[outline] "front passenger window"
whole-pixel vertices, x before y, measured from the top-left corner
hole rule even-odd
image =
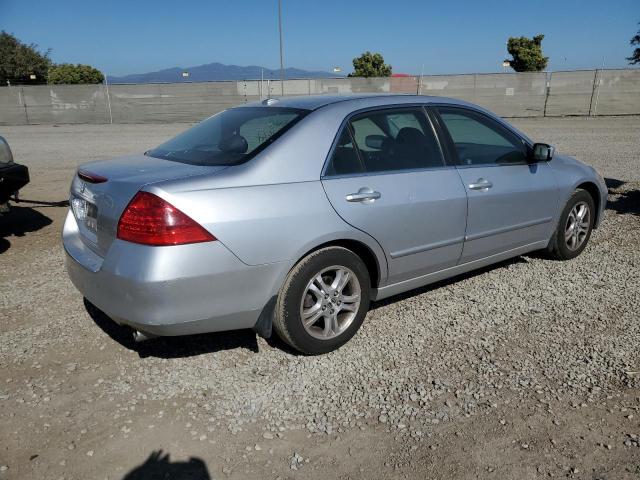
[[[356,147],[366,172],[386,172],[441,167],[445,164],[437,139],[421,108],[412,108],[386,109],[365,113],[354,117],[351,121]]]
[[[526,147],[519,138],[498,123],[482,114],[459,108],[439,107],[438,112],[450,135],[455,147],[460,163],[465,166],[486,165],[504,165],[523,164],[527,162],[527,154]]]

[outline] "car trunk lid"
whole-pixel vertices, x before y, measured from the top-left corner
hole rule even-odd
[[[136,193],[148,185],[168,180],[172,180],[199,175],[215,174],[229,167],[223,166],[200,166],[159,159],[142,155],[138,155],[103,161],[93,162],[82,165],[72,181],[70,204],[78,225],[83,242],[97,254],[103,257],[116,237],[118,221],[123,211]]]

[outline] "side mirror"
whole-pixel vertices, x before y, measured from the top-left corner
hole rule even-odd
[[[534,143],[532,150],[532,162],[548,161],[552,159],[556,150],[553,146],[543,143]]]
[[[13,156],[10,148],[7,141],[0,135],[0,164],[7,164],[13,162]]]
[[[365,137],[365,143],[367,147],[378,150],[382,149],[382,145],[385,139],[385,137],[386,136],[373,134],[374,135],[369,135]]]

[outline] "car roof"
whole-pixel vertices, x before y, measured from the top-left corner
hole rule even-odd
[[[355,111],[364,109],[405,104],[411,105],[442,104],[462,106],[484,113],[529,142],[534,143],[528,136],[511,125],[494,113],[478,105],[462,100],[448,97],[390,93],[367,93],[365,94],[330,95],[304,95],[288,97],[275,97],[261,101],[244,104],[236,108],[255,107],[262,107],[266,108],[275,107],[295,108],[313,111],[319,110],[327,115],[332,116],[341,122],[345,116]]]
[[[367,102],[371,106],[405,103],[444,103],[466,105],[470,104],[461,100],[445,97],[406,94],[379,93],[368,93],[364,94],[332,95],[319,95],[284,97],[274,97],[261,101],[248,103],[239,108],[260,106],[269,107],[275,107],[296,108],[308,110],[315,110],[325,106],[340,103],[352,102],[362,105],[362,100],[370,100]]]

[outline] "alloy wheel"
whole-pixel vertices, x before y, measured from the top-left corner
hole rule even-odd
[[[566,246],[570,250],[574,251],[580,248],[585,241],[589,232],[590,224],[590,209],[587,203],[581,200],[580,202],[576,203],[568,215],[564,233]]]
[[[361,287],[357,277],[351,270],[343,266],[332,266],[322,270],[311,279],[305,289],[301,303],[300,310],[301,319],[305,329],[312,337],[323,340],[327,340],[338,336],[347,330],[357,315],[361,301]]]

